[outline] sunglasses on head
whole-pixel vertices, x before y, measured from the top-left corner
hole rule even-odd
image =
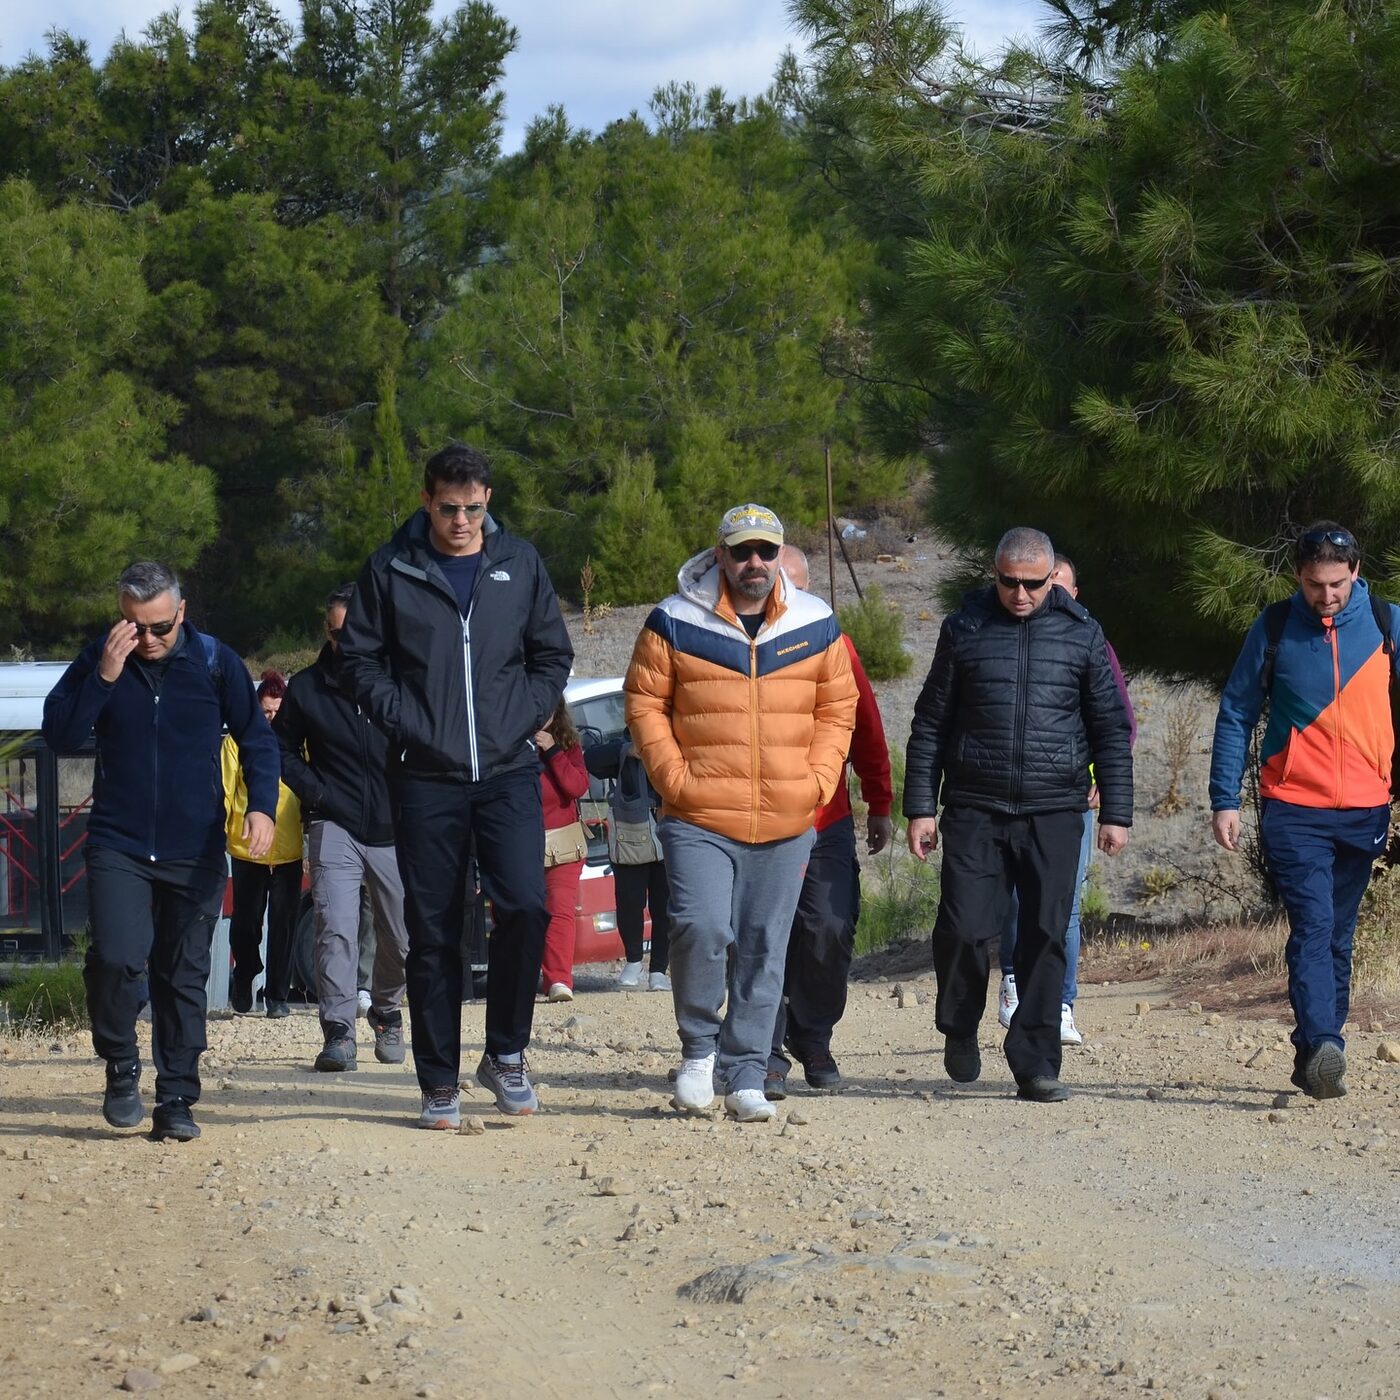
[[[1004,574],[998,571],[996,575],[998,583],[1010,591],[1014,592],[1019,588],[1023,588],[1029,593],[1037,591],[1045,586],[1050,580],[1050,574],[1037,578],[1025,578]]]
[[[457,504],[443,503],[437,504],[434,508],[439,517],[448,521],[455,521],[459,512],[464,514],[468,519],[476,519],[483,515],[487,508],[485,501],[466,504]]]
[[[1347,530],[1312,530],[1301,535],[1298,542],[1300,549],[1315,549],[1327,544],[1339,549],[1348,550],[1358,547],[1355,538]]]
[[[780,545],[767,541],[750,541],[726,546],[731,557],[737,562],[746,563],[755,555],[764,562],[772,562],[777,559],[780,549]]]
[[[132,623],[138,637],[143,636],[148,633],[160,638],[167,636],[177,624],[176,618],[170,620],[152,624]]]

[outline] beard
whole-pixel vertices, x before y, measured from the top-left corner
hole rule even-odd
[[[772,591],[774,580],[766,572],[758,575],[741,575],[734,583],[737,592],[747,601],[759,601],[766,598]]]

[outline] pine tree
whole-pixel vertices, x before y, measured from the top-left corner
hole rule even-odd
[[[959,542],[988,549],[1008,524],[1041,524],[1076,561],[1110,636],[1128,663],[1217,676],[1237,649],[1239,631],[1263,602],[1292,587],[1288,545],[1300,526],[1321,515],[1344,520],[1359,533],[1383,592],[1400,598],[1400,472],[1396,471],[1400,290],[1400,111],[1400,14],[1394,6],[1226,3],[1165,13],[1160,44],[1131,46],[1107,83],[1021,53],[991,73],[952,53],[943,21],[929,7],[874,0],[799,0],[792,9],[814,38],[819,61],[808,92],[816,152],[867,218],[886,267],[871,292],[866,357],[848,356],[886,445],[921,446],[932,466],[934,521]]]

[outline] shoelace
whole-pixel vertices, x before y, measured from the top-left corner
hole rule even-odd
[[[509,1091],[523,1092],[527,1086],[527,1067],[523,1054],[519,1063],[507,1062],[491,1056],[491,1064],[503,1086]]]
[[[427,1093],[428,1107],[435,1111],[449,1111],[456,1106],[458,1097],[456,1089],[446,1088],[430,1090]]]

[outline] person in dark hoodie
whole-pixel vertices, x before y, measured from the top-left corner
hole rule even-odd
[[[463,930],[467,867],[473,853],[495,918],[489,943],[486,1045],[476,1076],[506,1114],[530,1114],[539,1106],[525,1063],[547,922],[543,824],[535,734],[551,717],[567,680],[574,654],[551,582],[534,547],[505,531],[488,513],[493,478],[485,455],[468,445],[450,444],[426,463],[421,509],[365,564],[340,637],[343,663],[352,691],[389,740],[391,793],[409,939],[407,978],[415,1063],[422,1096],[421,1126],[458,1127]]]
[[[1014,968],[1020,1001],[1003,1046],[1021,1098],[1046,1104],[1069,1097],[1061,1081],[1061,995],[1066,969],[1065,938],[1093,766],[1100,793],[1098,849],[1111,856],[1127,845],[1134,810],[1129,716],[1114,679],[1102,629],[1080,604],[1052,583],[1055,558],[1050,538],[1038,530],[1019,526],[1005,533],[996,550],[994,584],[968,594],[942,625],[930,671],[916,704],[907,751],[903,806],[910,852],[924,861],[939,843],[941,795],[943,847],[940,901],[932,938],[937,983],[936,1026],[945,1037],[944,1067],[955,1082],[973,1082],[981,1075],[977,1030],[985,1008],[991,945],[1004,925],[1013,890],[1020,902]]]
[[[198,1058],[206,1046],[206,985],[210,971],[212,935],[226,885],[224,794],[219,770],[223,726],[236,742],[248,793],[242,836],[251,859],[263,857],[273,842],[279,772],[277,749],[246,669],[234,651],[188,624],[178,579],[161,563],[130,564],[117,581],[120,620],[81,652],[46,699],[41,733],[56,753],[79,753],[95,735],[94,789],[85,846],[92,935],[84,972],[94,1050],[107,1064],[103,1116],[114,1127],[137,1127],[143,1119],[136,1025],[148,976],[156,1086],[151,1137],[184,1141],[200,1136],[191,1111],[200,1094]]]
[[[405,989],[405,961],[408,945],[387,783],[388,741],[347,690],[339,647],[347,609],[354,595],[354,584],[345,584],[327,596],[325,622],[326,641],[314,664],[293,676],[272,725],[282,752],[283,779],[301,801],[311,870],[317,992],[324,1044],[313,1065],[320,1072],[337,1072],[357,1069],[358,952],[362,885],[369,890],[377,933],[369,1014],[377,1061],[397,1065],[405,1060],[401,1005]]]

